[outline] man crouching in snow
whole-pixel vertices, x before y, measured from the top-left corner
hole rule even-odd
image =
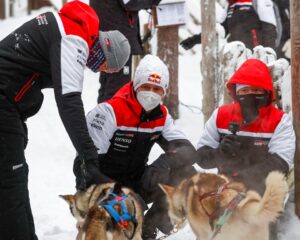
[[[270,171],[277,170],[287,174],[293,166],[293,161],[295,150],[295,135],[291,119],[287,114],[275,108],[272,104],[274,97],[274,93],[271,75],[266,64],[256,59],[249,59],[240,67],[228,82],[227,86],[234,101],[233,103],[219,107],[212,115],[205,125],[205,128],[197,147],[198,163],[202,168],[218,168],[219,173],[232,177],[234,181],[242,181],[249,189],[255,190],[262,195],[265,189],[265,179]]]
[[[142,197],[146,203],[155,202],[145,215],[142,239],[147,240],[155,239],[157,228],[164,233],[168,233],[173,229],[167,213],[167,205],[163,192],[158,188],[158,183],[167,183],[173,185],[178,183],[183,179],[197,173],[192,165],[195,160],[195,149],[182,132],[178,129],[166,108],[161,102],[167,90],[169,81],[169,73],[165,64],[157,56],[146,55],[138,65],[133,81],[124,86],[109,100],[98,105],[88,113],[87,120],[89,133],[98,149],[98,158],[99,170],[108,177],[103,178],[103,183],[110,180],[117,181],[126,186],[131,188]],[[165,152],[155,161],[151,164],[147,165],[150,150],[155,143],[159,144]],[[80,168],[80,160],[76,158],[74,166],[74,172],[77,178],[77,188],[81,190],[82,178]]]
[[[114,72],[120,70],[127,61],[130,51],[128,40],[118,31],[104,32],[98,32],[99,20],[93,9],[80,1],[68,2],[58,13],[46,12],[27,22],[10,34],[0,42],[0,203],[0,240],[37,240],[29,199],[28,186],[28,167],[25,160],[24,151],[27,141],[26,119],[36,114],[42,105],[43,99],[42,88],[53,88],[60,116],[72,142],[78,153],[80,161],[84,163],[82,169],[89,174],[85,180],[86,185],[98,183],[101,173],[96,169],[97,151],[88,133],[81,96],[83,81],[84,69],[86,65],[93,71],[100,71]]]

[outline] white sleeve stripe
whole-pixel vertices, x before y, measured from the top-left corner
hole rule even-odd
[[[82,92],[84,74],[84,70],[86,63],[88,52],[88,46],[86,42],[81,38],[77,36],[72,35],[68,35],[63,37],[61,41],[61,76],[62,94],[66,94],[72,92]]]
[[[204,129],[196,148],[197,150],[202,147],[204,146],[208,146],[216,149],[219,145],[220,136],[216,125],[216,121],[218,112],[218,109],[216,109],[208,120],[205,124]]]
[[[261,138],[271,138],[273,135],[273,133],[255,133],[242,131],[238,131],[236,134],[236,135],[241,136],[245,136]],[[218,132],[222,134],[232,134],[228,129],[224,129],[218,128]]]
[[[61,36],[65,36],[66,35],[64,27],[62,21],[57,12],[53,12],[54,17],[55,17],[61,34]]]
[[[284,114],[280,122],[277,126],[274,132],[274,136],[271,139],[268,146],[269,146],[269,152],[271,153],[275,153],[277,154],[287,162],[290,168],[292,168],[294,164],[293,162],[295,151],[295,145],[296,139],[291,118],[288,114]]]
[[[161,131],[160,132],[163,130],[163,126],[159,127],[151,128],[142,128],[122,126],[119,126],[117,127],[119,130],[126,131],[141,132],[150,133]]]
[[[163,129],[162,134],[163,138],[167,140],[167,141],[178,140],[187,139],[186,135],[182,132],[176,124],[174,120],[170,115],[171,114],[167,114],[167,116],[164,128]]]
[[[252,2],[250,0],[249,2],[245,2],[241,3],[238,2],[231,5],[230,6],[231,8],[237,6],[252,6]]]
[[[110,141],[113,136],[113,135],[116,130],[116,119],[114,111],[112,107],[107,103],[102,103],[98,105],[88,113],[86,118],[87,120],[87,124],[89,132],[89,133],[97,149],[98,154],[106,154],[110,146]]]

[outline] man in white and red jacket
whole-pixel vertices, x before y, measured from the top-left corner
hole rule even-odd
[[[196,172],[192,165],[195,160],[195,150],[192,144],[187,139],[183,132],[178,129],[166,108],[161,102],[167,90],[169,81],[169,73],[165,64],[157,56],[146,55],[138,65],[133,81],[124,86],[109,100],[98,105],[87,114],[88,130],[98,150],[99,171],[111,179],[131,188],[142,197],[146,203],[155,202],[145,215],[143,233],[143,239],[155,239],[157,228],[167,234],[172,228],[167,212],[167,206],[162,191],[158,188],[158,183],[176,184],[184,178],[192,175]],[[149,153],[156,142],[165,151],[153,164],[147,165]],[[77,158],[74,167],[75,176],[80,170],[80,162]]]
[[[81,96],[85,65],[94,71],[105,71],[112,72],[117,71],[123,67],[129,57],[130,47],[127,39],[119,31],[99,32],[99,20],[93,9],[80,1],[73,1],[65,5],[58,13],[46,12],[25,23],[6,37],[0,43],[0,197],[1,201],[0,208],[0,239],[7,240],[30,240],[37,239],[30,206],[28,190],[28,167],[23,153],[27,143],[27,131],[25,122],[27,118],[36,114],[42,105],[43,99],[42,88],[53,88],[57,105],[61,119],[79,156],[82,171],[80,180],[82,189],[93,183],[99,183],[104,181],[104,177],[97,169],[97,150],[88,133]]]
[[[256,59],[249,59],[240,67],[226,85],[229,90],[234,101],[233,103],[219,107],[212,115],[205,125],[205,128],[197,147],[198,159],[198,164],[203,168],[218,168],[219,172],[231,176],[234,180],[244,182],[248,188],[255,190],[262,194],[265,188],[264,180],[270,171],[277,170],[287,174],[293,166],[293,161],[295,150],[295,135],[291,119],[289,115],[276,108],[271,104],[274,99],[272,79],[266,64]]]

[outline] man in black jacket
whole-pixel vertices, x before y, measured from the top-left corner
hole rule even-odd
[[[86,189],[90,184],[103,182],[104,176],[97,169],[97,151],[87,129],[81,95],[85,65],[94,71],[117,71],[123,67],[129,56],[130,48],[128,41],[121,33],[116,31],[104,32],[99,31],[99,19],[91,7],[79,1],[68,2],[58,13],[44,13],[27,22],[10,34],[0,42],[0,200],[0,240],[37,240],[30,205],[28,189],[28,168],[25,158],[24,152],[27,142],[27,136],[26,119],[36,114],[42,105],[43,99],[42,88],[53,88],[57,105],[61,119],[78,154],[82,171],[81,186]]]
[[[140,27],[138,13],[140,9],[148,9],[157,4],[162,0],[131,0],[127,1],[123,0],[90,0],[90,6],[94,8],[100,20],[100,26],[102,31],[117,30],[124,34],[129,41],[131,48],[131,54],[123,69],[116,73],[109,73],[101,72],[100,79],[100,86],[98,98],[98,103],[102,102],[111,98],[120,88],[131,80],[132,55],[141,55],[144,53],[139,29]]]

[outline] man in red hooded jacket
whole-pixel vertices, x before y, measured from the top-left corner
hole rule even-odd
[[[256,59],[249,59],[243,64],[232,77],[226,85],[229,90],[234,101],[230,104],[222,106],[216,109],[205,125],[205,128],[197,147],[198,159],[198,164],[203,168],[218,168],[218,172],[231,176],[234,180],[244,182],[248,188],[255,190],[262,194],[265,188],[264,180],[270,171],[277,170],[287,174],[293,166],[293,161],[295,150],[295,134],[293,128],[292,122],[289,115],[275,108],[272,104],[274,97],[272,79],[266,64]]]
[[[27,143],[27,132],[25,120],[37,113],[42,104],[43,99],[42,88],[53,88],[57,105],[61,119],[78,154],[81,166],[81,171],[78,177],[80,182],[79,187],[83,189],[94,183],[100,183],[106,180],[105,176],[98,171],[97,160],[98,156],[96,148],[88,132],[81,96],[85,65],[95,72],[100,70],[111,72],[120,70],[124,65],[129,57],[130,47],[127,39],[119,31],[99,32],[99,20],[93,9],[80,1],[73,1],[65,5],[58,13],[46,12],[25,23],[0,42],[0,200],[0,240],[30,240],[37,239],[35,232],[28,191],[28,167],[23,153]]]

